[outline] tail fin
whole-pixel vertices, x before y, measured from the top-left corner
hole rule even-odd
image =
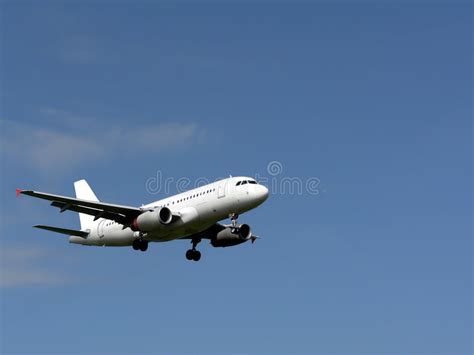
[[[86,180],[83,179],[78,181],[74,182],[74,186],[76,195],[76,198],[85,200],[94,201],[98,202],[99,201],[94,193],[88,184]],[[79,213],[80,222],[81,230],[85,230],[91,226],[94,220],[94,216],[89,215],[81,213]]]

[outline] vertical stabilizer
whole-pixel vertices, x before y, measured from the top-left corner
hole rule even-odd
[[[86,200],[98,202],[99,201],[94,193],[88,184],[86,180],[83,179],[78,181],[74,182],[74,186],[76,195],[76,198]],[[90,215],[79,213],[80,222],[81,230],[89,229],[92,224],[95,217]]]

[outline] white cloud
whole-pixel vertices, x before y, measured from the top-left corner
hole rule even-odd
[[[72,165],[79,165],[91,159],[93,160],[102,158],[105,152],[102,146],[97,142],[89,138],[76,136],[66,133],[41,129],[32,132],[27,141],[18,146],[17,142],[13,145],[16,151],[26,156],[29,160],[40,168],[44,169],[51,172],[51,169]]]
[[[37,285],[46,285],[63,284],[68,282],[68,278],[63,274],[56,271],[49,270],[40,264],[51,255],[43,250],[34,248],[30,246],[18,246],[16,247],[3,247],[0,253],[1,260],[0,281],[0,287],[13,287]]]
[[[133,158],[136,154],[151,155],[179,150],[202,142],[203,130],[193,123],[167,123],[151,125],[138,125],[130,127],[107,127],[92,119],[71,114],[65,111],[49,108],[45,108],[40,111],[46,116],[46,121],[43,125],[23,124],[10,121],[0,121],[2,136],[0,151],[2,155],[11,162],[19,162],[24,166],[30,166],[37,171],[44,173],[58,172],[63,169],[68,169],[91,164],[105,158]]]

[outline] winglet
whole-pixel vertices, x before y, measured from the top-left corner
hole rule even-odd
[[[17,188],[16,191],[16,195],[17,197],[24,191],[21,189]]]
[[[252,235],[250,239],[252,244],[254,244],[257,239],[261,239],[262,238],[254,235]]]

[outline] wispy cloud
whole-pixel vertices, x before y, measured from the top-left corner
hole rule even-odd
[[[43,250],[24,245],[14,247],[3,247],[0,253],[1,259],[0,282],[0,287],[14,287],[38,285],[46,285],[63,284],[68,282],[66,275],[56,271],[49,270],[41,264],[45,261],[51,254]]]
[[[144,125],[113,127],[105,127],[100,121],[74,115],[65,111],[52,108],[44,108],[40,110],[46,118],[46,124],[41,125],[19,123],[5,120],[1,121],[2,135],[1,153],[7,160],[21,162],[23,166],[30,166],[36,170],[44,173],[77,167],[99,161],[105,158],[133,158],[138,152],[145,155],[176,151],[201,142],[204,132],[196,123],[166,123],[151,125]]]

